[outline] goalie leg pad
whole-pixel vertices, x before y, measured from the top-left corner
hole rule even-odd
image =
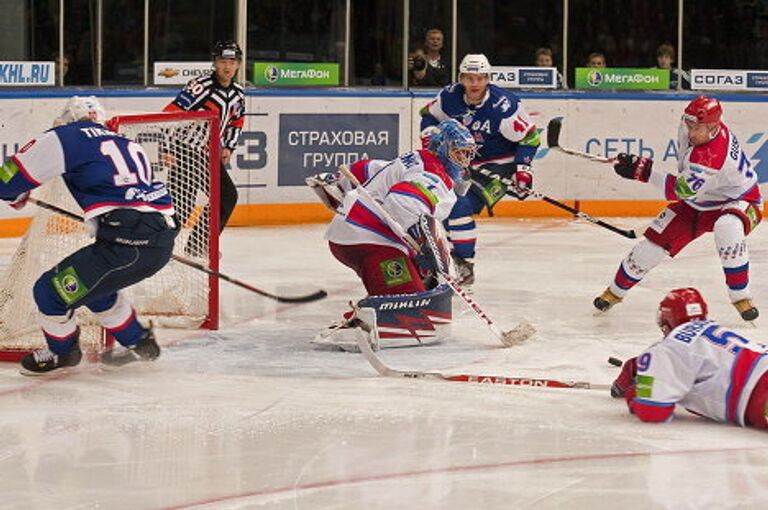
[[[373,350],[388,348],[412,347],[435,344],[447,336],[447,330],[452,318],[452,290],[444,284],[429,291],[410,294],[379,296],[370,296],[353,305],[353,313],[345,316],[344,320],[335,323],[315,337],[311,343],[321,349],[338,349],[351,352],[359,352],[357,340],[360,335],[365,335]]]
[[[412,294],[380,296],[370,296],[360,301],[358,306],[374,309],[380,348],[408,347],[425,345],[437,343],[447,336],[447,330],[452,318],[452,291],[448,285],[442,284],[431,290]]]

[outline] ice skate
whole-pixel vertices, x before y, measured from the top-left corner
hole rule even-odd
[[[748,321],[754,321],[759,315],[759,311],[753,304],[751,299],[747,298],[740,300],[733,303],[734,307],[736,308],[743,320]]]
[[[120,349],[114,349],[103,353],[101,361],[107,365],[119,367],[137,361],[153,361],[159,357],[161,350],[157,343],[151,325],[145,332],[141,339],[135,345],[128,348]]]
[[[319,333],[311,342],[316,348],[326,350],[341,350],[349,352],[359,352],[358,337],[362,336],[366,338],[371,347],[374,351],[379,350],[378,337],[375,333],[376,321],[375,311],[370,308],[358,308],[353,305],[353,310],[346,313],[343,320],[334,322],[325,330]]]
[[[76,342],[74,346],[68,353],[61,355],[57,355],[47,348],[38,350],[26,355],[21,361],[21,368],[20,372],[24,375],[42,375],[57,369],[76,366],[80,363],[83,354],[79,346]]]
[[[598,311],[602,312],[606,312],[610,309],[616,304],[622,301],[622,299],[614,294],[610,289],[611,288],[606,288],[601,295],[594,299],[593,304]]]
[[[474,263],[467,260],[455,254],[451,254],[457,270],[458,272],[458,276],[457,283],[461,286],[467,287],[473,285],[475,281],[474,268]]]

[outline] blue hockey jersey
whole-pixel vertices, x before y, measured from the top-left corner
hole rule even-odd
[[[454,83],[441,90],[436,97],[421,110],[421,131],[449,118],[456,119],[470,130],[478,146],[478,151],[472,163],[473,168],[486,163],[495,163],[500,164],[513,162],[530,165],[540,144],[537,128],[528,117],[518,97],[512,93],[494,85],[489,85],[484,100],[478,105],[468,105],[464,98],[464,87],[459,83]]]
[[[79,121],[51,129],[26,144],[20,151],[9,158],[0,169],[0,198],[10,200],[56,177],[61,175],[77,203],[83,208],[86,221],[114,209],[127,208],[147,212],[159,212],[170,216],[174,214],[173,202],[164,184],[154,180],[150,160],[141,145],[96,123],[88,121]]]

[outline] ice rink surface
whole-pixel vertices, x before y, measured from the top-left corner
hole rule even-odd
[[[107,372],[90,363],[57,377],[30,378],[19,375],[16,365],[0,364],[0,508],[207,509],[269,508],[274,509],[681,509],[768,508],[768,436],[763,432],[709,422],[678,409],[672,424],[643,424],[628,414],[623,400],[612,400],[606,391],[507,387],[466,383],[383,378],[359,354],[313,350],[309,340],[364,293],[354,274],[332,259],[322,239],[324,225],[295,227],[228,229],[223,236],[222,271],[269,291],[290,294],[326,288],[329,299],[306,305],[280,305],[223,282],[223,328],[216,332],[159,330],[159,341],[166,346],[159,361]],[[380,351],[380,355],[392,368],[487,375],[531,376],[609,384],[619,371],[606,362],[608,356],[630,357],[661,337],[655,323],[656,306],[668,289],[684,286],[699,287],[710,306],[710,315],[754,340],[768,340],[768,326],[746,326],[730,306],[711,234],[697,241],[674,260],[661,264],[608,315],[594,317],[591,300],[603,290],[634,241],[574,220],[481,220],[474,298],[504,330],[526,317],[539,331],[523,345],[504,349],[483,324],[455,297],[451,338],[438,346]],[[768,325],[768,227],[762,226],[749,238],[754,295]],[[0,257],[7,263],[18,241],[0,241]],[[616,220],[642,231],[648,220]]]

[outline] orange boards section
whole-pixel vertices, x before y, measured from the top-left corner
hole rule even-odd
[[[237,206],[230,220],[229,226],[255,226],[300,224],[329,222],[334,215],[320,203],[296,203],[292,204],[246,204]],[[665,201],[620,201],[562,200],[563,203],[596,218],[625,217],[654,217],[669,203]],[[563,218],[572,217],[572,214],[542,201],[503,201],[494,208],[494,215],[498,217],[543,218]],[[30,222],[30,218],[0,219],[0,237],[18,237],[24,234]],[[487,217],[487,211],[480,216]]]

